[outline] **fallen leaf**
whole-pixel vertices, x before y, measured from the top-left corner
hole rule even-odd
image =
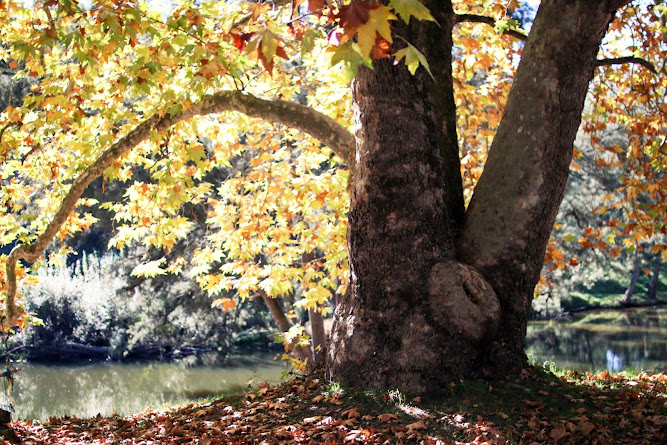
[[[426,429],[426,425],[424,424],[423,420],[417,420],[419,421],[413,423],[406,426],[408,434],[412,433],[416,431]]]
[[[551,431],[550,436],[555,441],[557,442],[568,434],[566,430],[564,425],[560,424],[557,426]]]
[[[577,426],[577,431],[584,435],[585,436],[591,433],[591,431],[595,428],[594,424],[586,420],[582,420]]]
[[[377,416],[378,420],[382,421],[380,422],[385,422],[398,421],[400,420],[398,416],[396,414],[388,413],[384,413],[386,414],[381,414]]]
[[[360,412],[357,409],[353,408],[342,412],[341,414],[343,417],[347,417],[348,419],[353,418],[357,418],[361,416]]]

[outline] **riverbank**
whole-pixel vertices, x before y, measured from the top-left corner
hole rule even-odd
[[[259,390],[202,403],[157,410],[148,410],[140,414],[126,416],[96,417],[90,419],[52,418],[43,423],[18,420],[11,425],[11,431],[5,431],[5,442],[38,444],[111,443],[135,444],[146,443],[193,443],[210,444],[237,443],[405,443],[442,444],[484,442],[497,444],[540,443],[579,444],[593,443],[642,444],[666,443],[667,390],[665,374],[612,375],[606,372],[594,374],[568,372],[556,375],[541,368],[531,368],[518,378],[500,382],[471,381],[454,384],[444,392],[429,398],[416,398],[394,391],[388,393],[356,390],[326,383],[323,377],[297,378],[277,386],[261,385]]]
[[[637,295],[628,303],[623,303],[623,294],[591,294],[574,292],[566,299],[551,297],[547,295],[542,295],[537,297],[533,300],[530,320],[546,320],[564,318],[584,312],[596,310],[620,310],[633,308],[656,307],[662,307],[667,306],[667,295],[661,294],[656,298],[648,298],[644,295]]]

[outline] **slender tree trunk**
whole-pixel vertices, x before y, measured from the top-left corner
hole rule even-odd
[[[322,315],[318,310],[309,309],[309,315],[311,327],[311,339],[313,354],[313,369],[321,369],[325,365],[327,346],[327,342],[323,319]]]
[[[277,299],[270,297],[263,292],[261,292],[262,299],[268,308],[278,329],[282,332],[287,332],[292,326],[292,324],[286,316],[282,307]],[[312,353],[308,347],[298,345],[293,349],[294,355],[297,359],[312,362]]]
[[[662,260],[661,256],[659,253],[656,257],[652,272],[652,275],[649,287],[645,296],[649,299],[657,299],[657,292],[659,280],[659,276]]]
[[[635,248],[633,266],[631,280],[626,291],[622,300],[622,304],[627,306],[631,304],[632,299],[640,272],[641,268],[641,263],[639,254],[639,250],[637,244],[635,244]]]
[[[326,359],[327,341],[322,314],[317,309],[309,309],[308,312],[310,323],[310,328],[311,344],[313,356],[312,367],[314,369],[320,369],[324,367]],[[314,252],[309,252],[302,254],[302,262],[304,266],[309,263],[315,260],[316,256]]]

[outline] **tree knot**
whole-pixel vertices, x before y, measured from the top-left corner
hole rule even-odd
[[[428,286],[430,308],[436,322],[444,330],[452,336],[460,336],[471,342],[479,342],[493,335],[497,330],[501,313],[500,303],[492,287],[474,267],[454,261],[448,260],[435,265],[431,271]]]

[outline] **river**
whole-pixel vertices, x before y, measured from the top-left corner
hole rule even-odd
[[[12,394],[15,417],[27,419],[45,419],[51,416],[69,416],[86,417],[116,413],[122,415],[171,404],[185,402],[224,393],[237,392],[266,380],[277,384],[286,369],[285,363],[273,360],[273,354],[261,355],[233,357],[220,364],[219,357],[212,356],[188,357],[176,363],[93,363],[73,365],[47,365],[20,363]],[[561,368],[594,371],[606,369],[616,371],[627,369],[664,369],[667,365],[667,308],[589,311],[568,320],[537,321],[529,323],[526,350],[530,360],[534,363],[550,362]]]
[[[550,362],[561,368],[583,371],[659,370],[667,368],[667,308],[637,308],[618,310],[597,310],[584,312],[569,319],[532,322],[528,326],[526,346],[526,352],[532,363]]]
[[[50,365],[27,363],[16,364],[21,368],[16,374],[15,383],[11,393],[16,418],[31,419],[46,419],[51,416],[62,416],[91,417],[100,414],[104,416],[116,413],[121,415],[143,411],[148,408],[152,408],[195,400],[216,395],[238,392],[264,381],[276,384],[281,381],[281,376],[287,369],[286,362],[273,361],[274,354],[261,354],[250,356],[230,357],[222,367],[217,357],[212,355],[201,357],[189,357],[174,363],[120,363],[110,362],[69,365]]]

